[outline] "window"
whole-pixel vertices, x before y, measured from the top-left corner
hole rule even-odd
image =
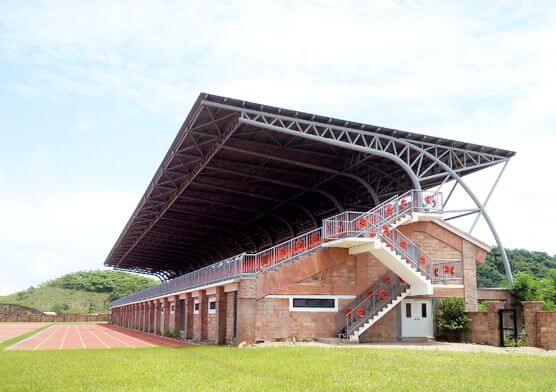
[[[427,316],[427,303],[422,303],[421,306],[422,314],[422,318],[426,318]]]
[[[406,318],[411,318],[411,303],[406,303],[405,308]]]
[[[216,300],[214,299],[209,299],[209,307],[208,312],[209,314],[213,314],[216,313]]]
[[[337,300],[334,298],[296,297],[291,297],[290,300],[290,311],[302,311],[325,312],[331,311],[329,312],[337,311]]]
[[[200,306],[199,300],[195,300],[194,305],[194,309],[193,313],[195,314],[199,314]]]
[[[173,314],[174,314],[175,310],[175,305],[172,304],[170,307],[170,313]]]
[[[335,304],[335,300],[332,298],[321,299],[315,298],[293,298],[293,307],[296,308],[310,307],[311,308],[333,308]]]

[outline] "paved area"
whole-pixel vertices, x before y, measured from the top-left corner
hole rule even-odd
[[[0,343],[6,341],[34,330],[43,327],[47,323],[37,323],[7,322],[2,322],[0,325]]]
[[[369,344],[340,344],[316,342],[290,342],[267,342],[258,344],[253,347],[272,347],[295,346],[305,346],[335,348],[370,349],[403,349],[425,351],[439,351],[460,352],[483,353],[506,354],[537,355],[544,356],[556,356],[556,350],[546,350],[534,347],[497,347],[468,343],[431,342],[411,343]]]
[[[171,346],[188,345],[178,341],[127,330],[103,324],[99,324],[84,323],[82,324],[56,324],[6,349],[9,350],[55,350],[78,349],[99,349],[122,348],[137,348],[161,346]]]

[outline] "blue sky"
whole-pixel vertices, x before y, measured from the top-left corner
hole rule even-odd
[[[198,93],[202,91],[274,105],[515,150],[519,154],[512,160],[488,208],[507,247],[523,247],[556,253],[554,234],[556,187],[551,172],[554,165],[553,150],[556,145],[556,4],[549,1],[506,1],[482,3],[405,1],[401,2],[312,2],[167,2],[156,4],[147,1],[31,2],[0,1],[0,257],[0,294],[17,291],[72,270],[99,268],[138,201]],[[483,199],[497,172],[489,170],[470,179]],[[488,243],[494,243],[483,223],[474,232]]]

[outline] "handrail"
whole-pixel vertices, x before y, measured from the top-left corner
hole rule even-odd
[[[327,225],[332,221],[334,227],[343,236],[360,236],[364,234],[359,230],[345,230],[343,226],[355,228],[361,218],[376,213],[382,217],[390,213],[393,207],[387,207],[395,204],[394,213],[389,216],[389,221],[411,209],[417,212],[423,211],[430,212],[441,211],[441,194],[437,192],[409,190],[400,196],[395,195],[366,212],[346,211],[323,220],[323,226],[276,245],[268,249],[252,254],[242,253],[173,279],[152,288],[126,296],[112,302],[112,306],[116,306],[164,296],[174,293],[247,275],[256,275],[267,269],[295,259],[308,253],[321,246],[324,240],[337,239],[330,236],[327,230]],[[424,201],[429,196],[429,203],[421,203],[420,200]],[[406,198],[406,202],[400,202]],[[376,228],[375,232],[380,232]]]
[[[349,337],[354,331],[366,322],[370,318],[374,316],[394,299],[406,290],[408,286],[405,282],[396,279],[392,284],[370,295],[353,309],[345,314],[346,318],[345,329],[345,338]]]
[[[394,273],[390,271],[385,273],[381,276],[370,286],[362,293],[355,298],[348,304],[343,308],[343,312],[345,312],[341,314],[344,318],[349,312],[350,314],[353,310],[370,296],[383,290],[390,286],[395,279],[399,280],[402,279]]]

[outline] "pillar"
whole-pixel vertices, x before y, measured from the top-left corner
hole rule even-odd
[[[537,312],[542,311],[544,306],[544,302],[540,301],[523,301],[522,303],[524,310],[525,332],[525,337],[527,346],[536,347],[540,347],[537,324]]]
[[[174,295],[173,298],[174,310],[173,321],[174,327],[173,332],[177,334],[178,335],[180,334],[180,330],[181,320],[182,311],[181,306],[182,308],[182,303],[180,300],[178,295]]]
[[[200,307],[199,311],[200,323],[200,338],[203,342],[208,339],[208,298],[206,294],[206,290],[199,290],[199,299]]]
[[[463,259],[462,263],[463,271],[464,294],[465,308],[466,311],[478,311],[477,290],[476,265],[476,246],[465,240],[463,240],[462,248],[463,252],[462,253]]]
[[[257,284],[256,279],[244,279],[239,282],[237,293],[237,321],[237,334],[236,343],[240,343],[244,341],[249,342],[255,342],[256,306],[256,300]]]
[[[149,311],[149,332],[151,333],[155,333],[155,301],[149,301],[150,306]]]
[[[185,299],[185,328],[184,335],[186,339],[192,339],[193,337],[193,316],[194,318],[193,309],[193,299],[191,295],[191,293],[187,293]]]
[[[490,345],[496,346],[500,346],[500,329],[499,310],[505,307],[505,301],[486,301],[488,312],[487,321],[488,325],[489,337]]]
[[[154,300],[153,319],[153,333],[156,334],[160,334],[160,305],[159,300]]]
[[[161,335],[163,335],[169,330],[170,308],[170,302],[168,301],[168,297],[166,297],[161,300],[162,302],[162,309],[163,311],[162,316],[161,331]]]
[[[224,290],[224,286],[218,286],[216,289],[216,318],[215,329],[216,327],[215,335],[216,339],[215,344],[226,344],[226,326],[227,322],[226,318],[227,314],[227,296]]]

